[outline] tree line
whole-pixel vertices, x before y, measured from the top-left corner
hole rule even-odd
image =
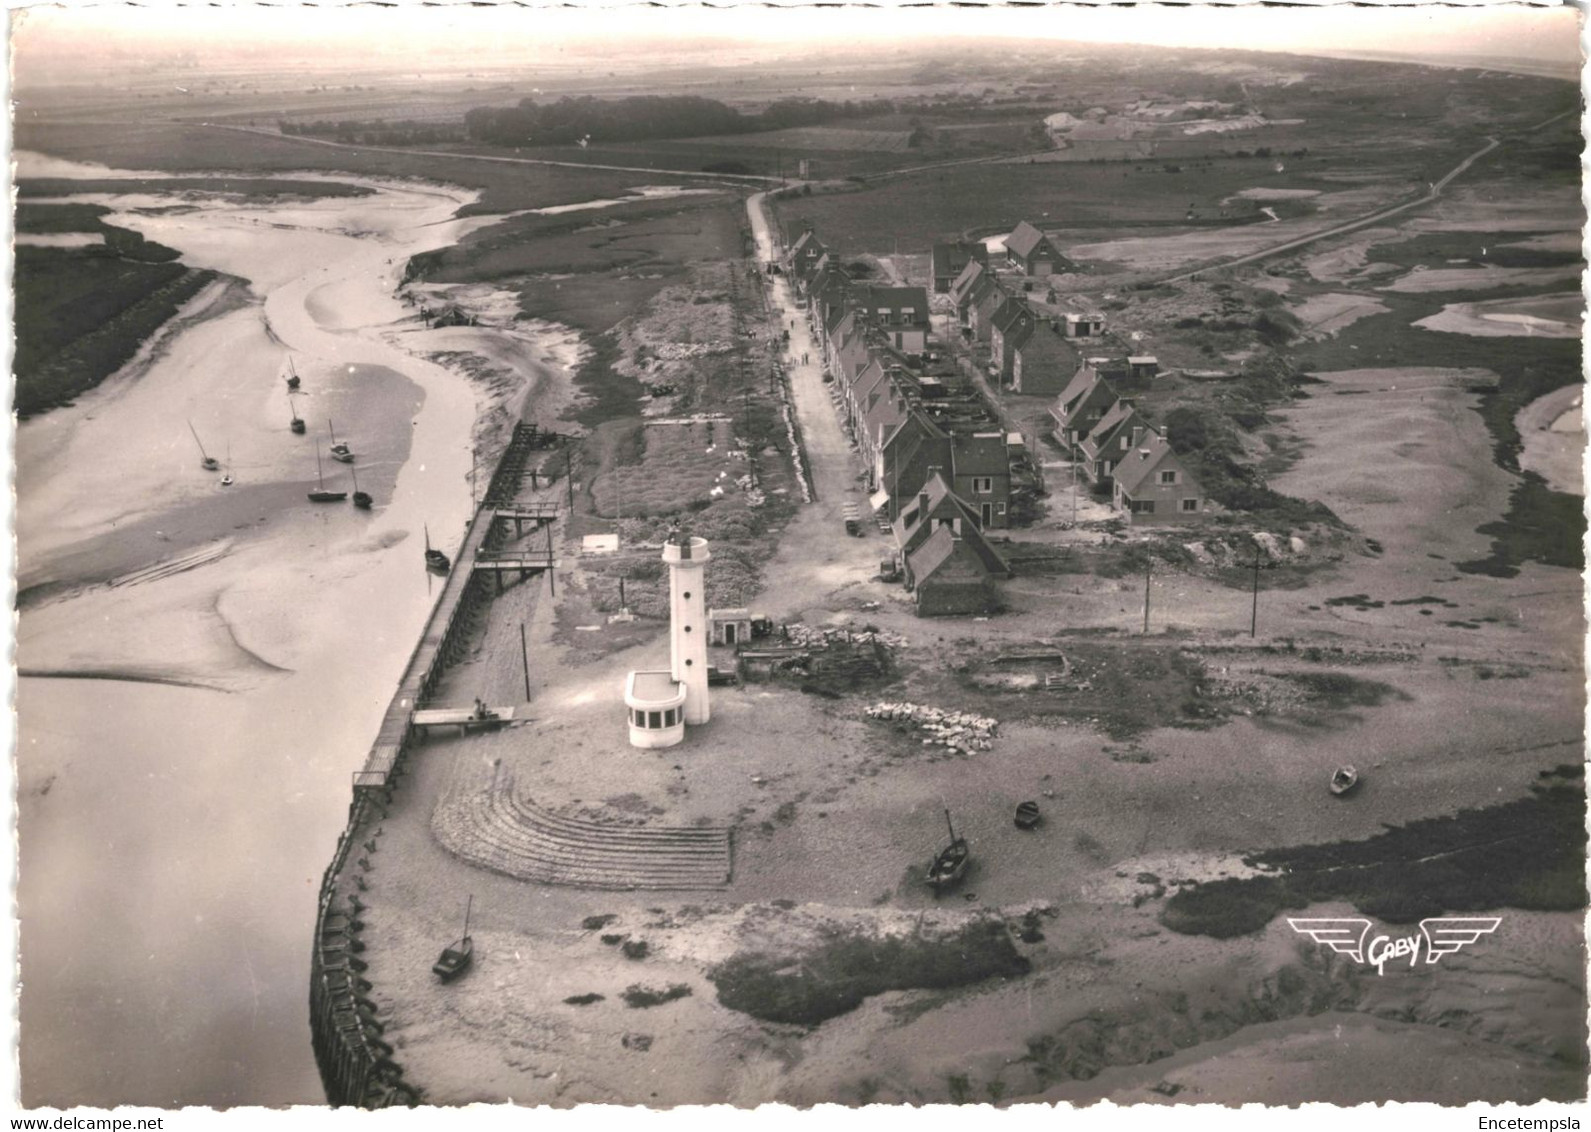
[[[499,146],[568,145],[587,139],[602,142],[750,133],[825,124],[848,119],[893,114],[895,105],[886,99],[836,102],[795,97],[774,102],[758,114],[745,114],[716,100],[695,96],[638,96],[606,101],[585,95],[540,105],[529,98],[512,107],[477,107],[464,114],[464,130],[471,140]]]

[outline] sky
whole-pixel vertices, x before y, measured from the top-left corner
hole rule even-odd
[[[84,58],[99,44],[131,51],[213,50],[224,45],[320,55],[356,47],[356,57],[395,60],[475,53],[484,61],[533,60],[566,41],[608,44],[619,51],[702,36],[735,38],[757,51],[825,40],[875,41],[896,46],[966,37],[1000,37],[1299,51],[1398,51],[1403,53],[1516,55],[1574,64],[1579,58],[1578,12],[1567,6],[1486,3],[1375,9],[1331,4],[1298,7],[1120,6],[1055,5],[1045,8],[897,8],[898,0],[875,7],[818,8],[789,4],[725,7],[589,4],[579,8],[369,6],[216,4],[181,8],[160,0],[138,7],[121,4],[48,6],[5,0],[17,13],[12,20],[15,49]]]

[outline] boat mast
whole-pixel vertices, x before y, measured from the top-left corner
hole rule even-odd
[[[465,923],[463,937],[467,941],[470,937],[469,928],[472,908],[473,896],[471,893],[467,899],[467,906]]]
[[[946,817],[951,842],[953,843],[958,839],[952,823],[949,809],[946,807],[944,812]]]
[[[316,452],[317,466],[317,474],[319,490],[324,491],[323,471],[320,457],[318,451]]]
[[[202,442],[198,436],[196,430],[189,419],[188,426],[201,452],[202,457],[207,460],[209,459],[208,455],[203,447]]]

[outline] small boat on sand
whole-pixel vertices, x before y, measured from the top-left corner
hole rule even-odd
[[[352,463],[355,457],[351,449],[346,443],[337,441],[332,423],[328,418],[328,428],[331,442],[330,451],[333,458],[343,463]]]
[[[1017,828],[1023,830],[1033,830],[1042,822],[1042,814],[1036,801],[1025,801],[1017,806],[1015,814],[1014,823]]]
[[[425,563],[428,570],[440,574],[447,574],[450,568],[450,560],[445,553],[432,547],[429,541],[428,526],[425,530]]]
[[[290,427],[293,434],[302,435],[306,432],[306,422],[296,414],[296,407],[292,400],[292,395],[290,391],[289,396],[291,419]]]
[[[956,834],[947,807],[945,814],[951,839],[948,845],[938,853],[929,865],[926,877],[927,884],[937,892],[954,884],[964,876],[970,863],[970,848],[966,839]]]
[[[319,455],[317,452],[317,474],[319,485],[318,489],[308,492],[308,499],[315,503],[338,502],[347,499],[348,495],[347,491],[337,491],[324,489],[323,471]]]
[[[230,444],[228,444],[228,451],[227,456],[226,469],[220,482],[220,486],[231,486],[234,482],[231,472]]]
[[[468,898],[463,936],[446,947],[432,968],[433,973],[444,983],[450,982],[470,967],[473,959],[473,941],[469,931],[470,918],[473,899],[472,895]]]
[[[1330,781],[1330,790],[1335,795],[1341,796],[1353,790],[1359,784],[1359,774],[1352,765],[1342,765],[1335,770]]]
[[[221,464],[214,458],[209,456],[190,421],[188,425],[201,453],[202,460],[201,465],[206,471],[214,471],[219,470]]]
[[[371,509],[373,500],[370,494],[359,489],[356,470],[350,467],[354,490],[352,496],[352,501],[355,507],[367,510]]]
[[[286,379],[287,388],[290,390],[297,390],[300,385],[300,380],[293,365],[291,357],[288,358],[289,370],[289,375]]]

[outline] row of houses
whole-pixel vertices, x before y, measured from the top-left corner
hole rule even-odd
[[[922,286],[885,286],[853,280],[809,228],[792,243],[787,270],[819,338],[826,377],[833,382],[835,404],[863,459],[870,505],[892,531],[903,577],[922,615],[986,612],[998,606],[993,580],[1009,576],[1009,568],[983,532],[1011,525],[1014,455],[1026,453],[1020,434],[1006,435],[978,393],[965,382],[929,350],[929,293]]]
[[[1135,525],[1186,522],[1214,510],[1214,506],[1162,431],[1157,429],[1092,366],[1084,366],[1050,408],[1056,442],[1073,453],[1079,475],[1091,482],[1100,493],[1109,493],[1114,507]]]

